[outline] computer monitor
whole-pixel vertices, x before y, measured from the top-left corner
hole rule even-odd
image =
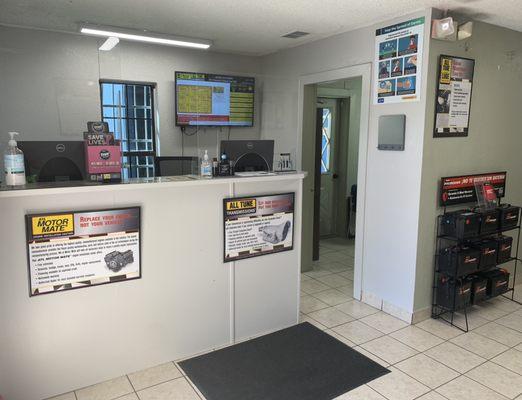
[[[163,157],[155,157],[155,176],[174,176],[194,174],[198,174],[198,157],[180,156],[167,156]]]
[[[274,140],[228,140],[226,141],[221,141],[221,153],[225,152],[230,160],[235,161],[234,170],[238,172],[253,171],[269,171],[273,170],[274,144]]]
[[[72,181],[77,181],[84,180],[86,175],[85,170],[85,153],[83,141],[18,141],[18,147],[24,152],[26,171],[26,176],[30,177],[34,176],[37,182]]]

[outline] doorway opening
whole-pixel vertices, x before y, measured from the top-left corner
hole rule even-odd
[[[302,169],[308,172],[303,191],[303,206],[302,263],[302,290],[306,295],[310,291],[323,290],[326,297],[333,295],[346,302],[361,298],[364,233],[364,209],[370,88],[370,65],[363,65],[311,75],[301,79],[300,96],[302,100],[301,151]],[[307,282],[308,277],[319,282]]]
[[[357,77],[324,83],[314,84],[316,99],[316,121],[314,157],[314,228],[312,266],[319,274],[332,272],[327,281],[331,286],[352,296],[353,290],[355,255],[355,222],[357,182],[357,166],[359,135],[360,110],[362,78]]]

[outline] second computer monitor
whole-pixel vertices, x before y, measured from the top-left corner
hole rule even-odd
[[[227,140],[225,141],[221,141],[221,153],[225,152],[230,160],[234,160],[234,170],[238,172],[253,171],[269,171],[273,170],[274,144],[274,140]]]

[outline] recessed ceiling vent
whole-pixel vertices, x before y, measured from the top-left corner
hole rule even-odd
[[[304,36],[309,35],[309,32],[297,31],[295,31],[281,36],[285,38],[295,39],[300,38]]]

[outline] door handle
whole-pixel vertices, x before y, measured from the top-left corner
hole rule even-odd
[[[338,179],[339,175],[337,173],[333,173],[332,178],[334,179]]]

